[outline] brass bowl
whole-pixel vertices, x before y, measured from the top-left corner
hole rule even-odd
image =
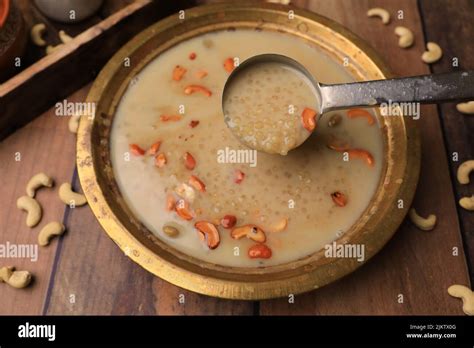
[[[114,177],[109,152],[109,137],[115,110],[126,88],[136,74],[148,63],[166,49],[188,38],[212,31],[239,28],[284,32],[301,37],[318,46],[334,59],[342,63],[345,56],[351,60],[350,71],[357,80],[386,78],[390,76],[388,70],[372,49],[359,38],[335,22],[310,12],[294,9],[295,19],[289,19],[288,7],[268,4],[232,4],[209,5],[186,10],[186,20],[182,21],[175,15],[156,23],[138,35],[121,49],[115,55],[103,69],[90,90],[87,102],[96,103],[95,117],[82,117],[78,133],[77,162],[81,184],[93,212],[106,232],[130,258],[152,273],[169,282],[192,291],[221,298],[254,300],[279,297],[300,293],[321,287],[355,270],[362,264],[353,259],[325,259],[323,250],[294,262],[271,267],[253,268],[224,267],[202,261],[179,252],[154,236],[131,212],[122,197]],[[338,239],[336,243],[354,243],[365,244],[366,261],[387,243],[403,220],[411,203],[418,179],[420,163],[419,135],[411,119],[400,116],[383,117],[377,115],[382,127],[385,150],[385,162],[377,191],[364,213],[348,232]],[[125,68],[123,62],[127,56],[137,64],[132,68]],[[404,201],[403,208],[397,209],[397,203],[400,199]]]

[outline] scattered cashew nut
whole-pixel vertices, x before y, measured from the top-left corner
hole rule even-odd
[[[34,44],[40,47],[42,47],[46,46],[46,42],[43,38],[43,35],[46,29],[46,25],[43,23],[39,23],[35,25],[34,25],[31,30],[30,32],[30,36]]]
[[[42,215],[42,210],[40,205],[37,200],[28,196],[21,196],[17,201],[17,208],[21,209],[27,212],[26,226],[33,227],[37,225],[41,219]]]
[[[65,226],[61,223],[56,221],[53,221],[44,226],[40,232],[38,236],[38,242],[40,246],[46,246],[49,244],[50,240],[56,236],[59,236],[63,234],[65,230]]]
[[[61,41],[61,42],[65,44],[73,40],[73,38],[67,34],[64,30],[60,30],[59,33],[59,37]]]
[[[474,170],[474,160],[470,160],[463,162],[458,168],[457,174],[457,178],[460,184],[469,184],[470,180],[469,177],[470,173]]]
[[[8,266],[9,267],[4,267],[0,268],[0,282],[7,282],[8,280],[11,276],[14,270],[14,267]]]
[[[12,275],[6,283],[13,287],[19,289],[24,288],[29,285],[32,279],[32,276],[30,272],[26,271],[14,271]]]
[[[397,36],[399,36],[399,40],[398,43],[399,47],[406,48],[407,48],[413,45],[414,41],[414,36],[411,30],[405,27],[401,26],[397,26],[394,31]]]
[[[474,211],[474,195],[470,196],[472,197],[464,197],[459,200],[459,203],[461,207],[465,209],[470,211]]]
[[[469,160],[464,162],[458,167],[457,176],[458,182],[461,184],[470,184],[469,174],[474,170],[474,160]],[[459,200],[459,205],[463,208],[470,211],[474,211],[474,194],[470,197],[464,197]]]
[[[52,187],[53,185],[53,180],[44,173],[40,172],[32,177],[27,184],[26,189],[28,196],[34,198],[36,193],[36,190],[42,187]]]
[[[80,115],[75,114],[70,117],[68,124],[69,131],[72,133],[76,133],[78,132],[80,117]]]
[[[426,218],[419,216],[415,209],[411,208],[409,212],[409,217],[410,219],[419,229],[427,231],[431,230],[435,227],[437,218],[436,219],[436,215],[431,214]]]
[[[68,205],[73,204],[76,206],[81,206],[87,203],[86,197],[83,195],[79,193],[72,191],[71,184],[69,183],[64,183],[60,186],[59,191],[59,196],[62,202]]]
[[[255,225],[249,224],[248,225],[238,226],[240,227],[235,227],[231,232],[231,237],[234,239],[240,239],[244,237],[250,238],[256,242],[260,243],[264,243],[266,240],[266,236],[264,231],[259,227]]]
[[[470,102],[461,103],[457,104],[456,107],[457,110],[462,113],[469,114],[474,114],[474,101],[468,101]]]
[[[382,8],[373,8],[368,10],[367,15],[369,17],[374,17],[374,16],[378,17],[382,19],[383,24],[388,24],[390,21],[390,15],[388,11]]]
[[[453,285],[448,288],[448,292],[452,297],[461,298],[463,302],[463,306],[462,308],[465,314],[470,316],[474,315],[474,292],[466,286],[455,284],[457,285]]]
[[[13,287],[19,289],[24,288],[29,285],[32,279],[31,273],[27,271],[15,271],[14,267],[2,267],[0,270],[0,282],[4,282]]]
[[[426,51],[422,54],[421,58],[424,62],[429,64],[432,63],[436,62],[442,57],[443,53],[439,45],[433,42],[428,42],[427,45],[427,51]]]

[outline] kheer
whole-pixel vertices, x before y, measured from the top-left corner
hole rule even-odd
[[[338,111],[343,117],[334,127],[327,126],[333,113],[325,114],[312,134],[302,145],[283,156],[258,152],[255,157],[233,134],[224,121],[221,105],[222,90],[236,57],[241,61],[258,54],[275,53],[289,56],[302,64],[323,83],[341,83],[353,80],[343,66],[301,39],[282,33],[239,29],[201,35],[170,48],[147,65],[137,76],[124,93],[113,120],[111,139],[112,165],[121,193],[132,211],[153,234],[181,252],[215,264],[240,267],[258,267],[287,263],[314,253],[343,234],[359,219],[374,195],[380,179],[383,160],[383,141],[378,122],[368,122],[368,117],[349,117],[346,111]],[[296,90],[290,88],[286,91],[300,113],[308,101],[294,103]],[[162,231],[165,226],[173,226],[180,233],[171,235]],[[373,113],[368,109],[353,112],[354,116]]]

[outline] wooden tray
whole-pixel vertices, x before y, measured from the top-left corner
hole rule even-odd
[[[166,1],[136,0],[110,16],[94,25],[77,36],[60,50],[39,60],[9,80],[0,85],[0,140],[27,123],[56,103],[93,79],[108,60],[118,49],[140,31],[160,19],[176,11],[190,6],[193,2],[181,0],[172,2]],[[33,6],[30,1],[27,5],[23,2],[19,2],[30,25],[39,22],[49,22],[36,10],[33,15],[29,6]],[[66,28],[60,24],[58,28]],[[48,24],[48,28],[54,27]]]

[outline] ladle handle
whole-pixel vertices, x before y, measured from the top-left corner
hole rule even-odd
[[[467,71],[463,72],[456,72],[401,78],[344,84],[328,85],[321,85],[322,107],[323,112],[338,109],[348,108],[358,106],[370,106],[379,105],[385,103],[407,103],[411,102],[428,103],[434,103],[467,100],[469,99],[474,100],[474,71]]]

